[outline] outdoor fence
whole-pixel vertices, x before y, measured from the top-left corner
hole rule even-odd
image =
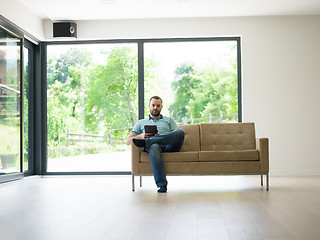
[[[111,144],[120,144],[124,143],[126,139],[132,128],[133,127],[125,127],[127,128],[112,129],[110,128],[107,135],[88,134],[80,133],[72,133],[68,132],[67,135],[67,145],[74,142],[93,142],[91,141],[100,142],[105,142]],[[223,115],[221,111],[219,116],[211,116],[203,118],[193,118],[189,119],[185,118],[182,119],[182,123],[176,123],[179,125],[185,125],[191,123],[191,124],[199,122],[206,122],[210,123],[215,122],[225,122],[225,119],[229,119],[232,122],[234,122],[238,115],[236,114],[227,115]]]
[[[132,128],[133,127],[128,127],[126,128],[112,129],[110,128],[107,135],[88,134],[80,133],[72,133],[68,132],[67,135],[67,145],[73,142],[93,142],[91,141],[100,142],[105,142],[111,144],[119,144],[124,143],[125,140],[127,136],[123,136],[123,132],[129,132]]]
[[[128,127],[124,128],[113,129],[109,128],[108,133],[104,135],[83,133],[75,133],[67,132],[65,140],[65,144],[62,144],[60,140],[60,134],[58,134],[58,142],[57,147],[48,147],[49,155],[53,155],[61,157],[63,155],[67,152],[74,147],[78,148],[82,145],[79,143],[84,143],[88,148],[94,147],[98,147],[97,144],[101,147],[106,146],[105,144],[115,146],[119,146],[125,143],[127,137],[130,133],[133,127]],[[182,125],[208,122],[206,123],[221,122],[219,123],[228,122],[233,122],[237,121],[238,114],[223,115],[221,111],[219,116],[211,116],[203,118],[192,118],[188,119],[183,117],[182,122],[178,122],[177,125]],[[76,147],[78,142],[80,146]],[[103,145],[99,145],[100,142]]]
[[[221,111],[219,116],[211,116],[203,118],[195,118],[187,119],[186,117],[182,119],[182,123],[176,123],[179,125],[185,125],[189,123],[192,124],[199,122],[207,122],[209,123],[218,122],[222,123],[225,122],[225,119],[232,119],[229,121],[233,122],[237,120],[235,119],[239,116],[237,114],[225,115],[221,114],[223,113]]]

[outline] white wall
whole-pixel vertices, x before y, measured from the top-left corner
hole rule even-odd
[[[320,128],[319,124],[320,114],[320,67],[319,63],[320,51],[320,16],[288,16],[284,17],[250,17],[226,18],[176,19],[133,20],[87,21],[78,21],[78,39],[115,39],[138,38],[185,37],[230,36],[242,36],[243,121],[251,121],[256,122],[257,136],[270,138],[270,175],[320,175],[320,158],[318,149],[320,149]],[[52,39],[52,21],[44,21],[44,35],[47,40]]]
[[[270,156],[271,174],[278,175],[299,175],[320,174],[320,156],[318,152],[320,131],[319,121],[320,117],[320,67],[319,63],[320,49],[320,17],[280,17],[276,18],[255,18],[251,20],[247,19],[244,25],[243,40],[243,110],[244,121],[256,121],[258,136],[268,136],[270,140]]]
[[[10,0],[8,1],[1,1],[0,14],[33,36],[40,40],[42,40],[44,35],[43,34],[43,26],[41,17],[39,16],[34,12],[22,4],[21,1],[17,0]]]
[[[108,39],[141,38],[182,37],[229,36],[242,36],[243,121],[252,121],[256,123],[257,136],[270,138],[270,175],[320,175],[320,127],[319,123],[320,117],[320,16],[289,16],[285,17],[250,17],[226,18],[176,19],[134,20],[120,20],[88,22],[84,21],[78,22],[78,37],[84,39]],[[49,39],[52,37],[52,22],[45,22],[45,37]]]

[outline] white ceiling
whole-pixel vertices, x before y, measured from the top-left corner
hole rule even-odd
[[[31,9],[43,19],[49,19],[53,21],[62,20],[96,20],[119,19],[160,18],[210,17],[237,16],[259,16],[282,15],[320,15],[320,0],[18,0]]]

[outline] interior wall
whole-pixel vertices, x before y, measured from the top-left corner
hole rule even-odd
[[[115,39],[138,38],[187,37],[242,36],[242,48],[243,122],[255,122],[257,137],[268,137],[270,141],[270,175],[320,175],[320,158],[318,149],[320,130],[318,123],[320,116],[320,78],[319,58],[320,54],[320,16],[276,16],[274,17],[245,17],[223,18],[175,19],[127,20],[93,21],[95,22],[82,21],[78,22],[78,35],[80,39]],[[52,23],[48,20],[45,24],[45,38],[52,39]]]
[[[34,37],[40,40],[43,40],[44,36],[43,29],[42,18],[33,11],[23,4],[18,0],[12,0],[8,1],[1,1],[0,15],[1,15],[22,29],[28,33],[29,35]]]
[[[320,159],[318,151],[320,128],[317,124],[320,118],[320,78],[319,58],[320,54],[320,16],[275,16],[273,17],[246,17],[214,18],[130,20],[82,21],[78,21],[78,39],[122,39],[188,37],[242,36],[242,60],[243,122],[256,122],[257,137],[268,137],[270,141],[270,175],[320,175]],[[1,4],[0,14],[31,34],[41,40],[52,40],[52,23],[49,19],[43,22],[37,14],[16,0],[10,0]]]
[[[316,17],[279,17],[246,19],[244,24],[243,41],[243,117],[245,121],[254,121],[257,125],[257,132],[259,136],[268,136],[270,140],[270,158],[271,174],[278,175],[320,175],[320,158],[318,151],[320,128],[317,124],[320,116],[319,104],[320,100],[320,78],[319,60],[320,48],[319,44],[320,38],[320,16]]]
[[[320,110],[319,106],[320,98],[319,62],[320,50],[320,16],[276,16],[274,17],[244,17],[222,18],[174,19],[134,20],[84,21],[78,21],[78,39],[82,40],[95,39],[110,39],[184,37],[242,36],[242,46],[243,122],[255,122],[258,137],[268,137],[270,141],[270,175],[320,175],[320,158],[317,150],[319,142],[320,128],[317,124],[320,117]],[[52,41],[52,21],[44,21],[44,38]]]

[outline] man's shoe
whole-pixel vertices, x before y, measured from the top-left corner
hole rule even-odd
[[[145,148],[146,146],[146,141],[143,139],[132,139],[133,143],[138,147]]]
[[[167,186],[165,185],[163,186],[161,186],[158,190],[159,193],[163,193],[167,192]]]

